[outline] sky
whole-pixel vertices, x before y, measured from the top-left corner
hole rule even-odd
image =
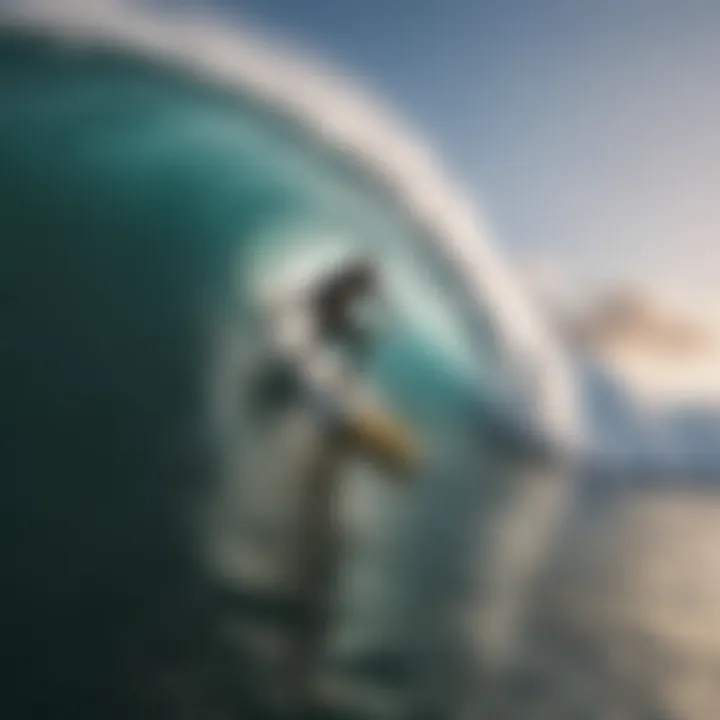
[[[689,292],[714,292],[720,263],[720,5],[716,0],[302,0],[216,0],[221,11],[304,45],[358,78],[425,136],[450,172],[484,211],[502,245],[526,268],[551,267],[567,280],[580,286],[609,277],[676,287]]]

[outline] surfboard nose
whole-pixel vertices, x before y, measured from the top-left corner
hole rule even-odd
[[[380,462],[388,468],[403,471],[409,470],[416,465],[420,457],[420,444],[403,420],[388,411],[379,408],[349,414],[345,421],[344,430],[347,438],[360,454]]]

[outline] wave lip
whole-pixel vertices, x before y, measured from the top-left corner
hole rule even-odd
[[[493,248],[489,230],[461,193],[445,178],[428,146],[355,82],[295,48],[238,25],[229,28],[199,9],[152,10],[116,0],[100,0],[89,4],[83,0],[11,0],[0,9],[0,25],[42,33],[75,47],[110,46],[169,63],[209,82],[254,96],[289,118],[312,135],[344,152],[392,196],[406,214],[420,227],[434,251],[450,265],[483,333],[490,332],[519,377],[531,377],[535,390],[532,404],[520,402],[522,412],[534,416],[533,424],[555,444],[574,445],[579,440],[575,390],[562,353],[544,323],[534,314],[508,267]]]

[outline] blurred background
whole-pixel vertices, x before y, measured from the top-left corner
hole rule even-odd
[[[210,12],[228,25],[256,28],[312,53],[341,77],[360,78],[376,97],[411,122],[486,219],[498,247],[534,305],[552,327],[578,378],[588,433],[583,475],[559,544],[533,601],[531,635],[516,673],[485,692],[489,718],[716,720],[720,717],[720,245],[720,83],[720,4],[715,0],[505,0],[256,0],[152,1],[166,13]]]

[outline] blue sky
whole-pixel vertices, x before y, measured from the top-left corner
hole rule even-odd
[[[420,130],[441,154],[448,169],[485,209],[500,241],[526,263],[538,259],[557,264],[574,277],[622,275],[710,288],[717,284],[720,255],[720,5],[717,0],[289,0],[225,0],[222,9],[313,48],[362,79]]]

